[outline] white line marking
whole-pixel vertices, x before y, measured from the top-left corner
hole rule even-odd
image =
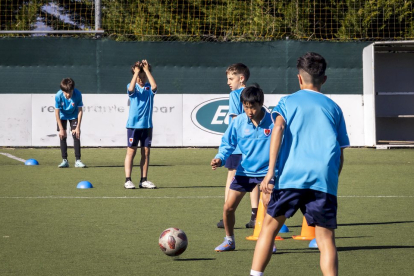
[[[26,162],[26,160],[21,158],[19,158],[8,153],[4,153],[0,152],[0,154],[15,160],[20,161],[24,163]]]
[[[203,199],[218,198],[222,198],[225,196],[178,196],[176,197],[168,196],[150,197],[152,196],[144,197],[146,196],[116,197],[107,196],[99,197],[77,196],[40,196],[26,197],[12,196],[6,197],[8,196],[4,196],[0,198],[1,199]],[[338,196],[341,198],[414,198],[414,196]]]

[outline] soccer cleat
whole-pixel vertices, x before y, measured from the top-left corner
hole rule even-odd
[[[131,182],[133,181],[127,180],[129,181],[125,182],[124,187],[126,189],[135,189],[135,185]]]
[[[140,182],[139,187],[141,188],[152,189],[156,189],[157,187],[150,181],[142,181],[144,182]]]
[[[276,246],[274,244],[273,247],[272,254],[275,254],[277,250]]]
[[[226,238],[224,238],[224,242],[217,247],[215,249],[216,253],[217,252],[231,251],[235,250],[235,244],[234,240],[233,242],[230,241]]]
[[[78,160],[76,160],[75,165],[75,167],[80,168],[85,168],[86,167],[85,163],[84,165],[80,159]]]
[[[69,167],[69,164],[67,159],[63,159],[62,163],[59,165],[58,164],[58,168],[65,168]]]
[[[223,220],[221,220],[217,223],[217,227],[220,228],[225,228],[224,225],[224,224]]]
[[[251,220],[245,225],[246,227],[247,228],[255,228],[256,220]]]

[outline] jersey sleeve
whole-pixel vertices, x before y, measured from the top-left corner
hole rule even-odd
[[[130,83],[128,83],[126,87],[127,87],[127,92],[128,96],[132,96],[136,91],[136,89],[134,86],[134,90],[130,92],[129,89],[129,87]]]
[[[235,115],[240,115],[242,112],[242,110],[240,110],[240,99],[237,94],[238,93],[230,93],[229,100],[229,114],[230,116]]]
[[[350,143],[349,138],[347,132],[345,121],[342,111],[338,106],[340,113],[339,120],[337,126],[337,140],[341,148],[348,147],[350,146]]]
[[[281,116],[282,116],[285,122],[287,122],[287,118],[286,101],[286,97],[282,97],[284,98],[281,98],[278,104],[273,108],[272,113],[272,120],[275,121],[276,117],[280,115]]]
[[[57,93],[55,96],[55,108],[57,109],[61,109],[60,100],[60,98]]]
[[[221,166],[225,165],[225,163],[227,159],[233,152],[236,149],[237,145],[237,133],[235,121],[232,121],[226,131],[223,135],[221,145],[220,145],[218,154],[214,157],[221,159]]]

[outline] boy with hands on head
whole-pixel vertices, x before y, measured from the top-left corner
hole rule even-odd
[[[148,169],[149,165],[150,149],[152,141],[153,127],[152,118],[154,97],[157,92],[157,85],[154,78],[151,73],[151,66],[146,59],[135,63],[131,68],[133,76],[130,82],[127,86],[127,92],[129,97],[130,103],[129,115],[126,127],[127,128],[128,146],[124,165],[126,178],[124,186],[127,189],[136,189],[132,181],[131,176],[133,165],[133,161],[139,143],[141,148],[141,158],[140,162],[141,178],[139,188],[155,189],[156,187],[152,182],[147,180]]]

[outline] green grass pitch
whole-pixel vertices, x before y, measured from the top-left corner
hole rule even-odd
[[[241,204],[236,214],[236,251],[217,253],[213,249],[223,241],[224,231],[215,227],[221,217],[227,170],[212,171],[209,164],[217,149],[152,149],[149,177],[160,189],[154,190],[125,190],[123,186],[125,149],[93,148],[82,148],[82,161],[89,167],[85,169],[74,168],[73,148],[69,150],[71,167],[67,169],[57,169],[60,160],[60,150],[55,148],[42,149],[0,148],[0,153],[8,153],[23,159],[33,158],[39,161],[40,166],[26,166],[22,163],[0,154],[0,275],[249,275],[255,242],[245,240],[254,230],[243,228],[250,215],[250,202],[248,196]],[[340,275],[412,275],[414,268],[414,149],[377,150],[352,148],[345,150],[345,165],[340,178],[337,241]],[[291,235],[300,235],[302,216],[300,212],[286,222],[291,232],[280,235],[286,239],[277,242],[278,253],[273,255],[265,275],[320,275],[318,250],[308,248],[309,241],[298,241],[291,239]],[[158,247],[158,237],[163,230],[170,227],[178,227],[185,231],[189,240],[189,246],[184,254],[174,258],[164,255]],[[76,188],[78,181],[89,180],[95,188],[82,190]],[[138,185],[139,167],[134,166],[133,181]]]

